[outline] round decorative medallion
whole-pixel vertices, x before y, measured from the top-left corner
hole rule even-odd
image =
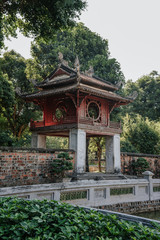
[[[58,121],[60,121],[64,119],[66,115],[66,110],[64,106],[59,106],[56,108],[55,115],[55,119]]]
[[[98,103],[94,101],[90,101],[88,104],[87,110],[88,114],[89,117],[93,119],[95,120],[93,121],[98,121],[100,117],[100,111],[99,104]]]

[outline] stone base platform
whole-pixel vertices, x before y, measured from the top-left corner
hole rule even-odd
[[[73,174],[71,181],[72,182],[87,180],[96,180],[94,181],[103,180],[118,180],[127,179],[127,177],[126,177],[122,174],[121,173],[115,174],[117,173],[112,174],[104,173],[99,173],[99,172],[97,173],[93,172],[95,173],[85,172],[87,173],[83,173],[79,174],[81,173],[75,174],[77,173]]]

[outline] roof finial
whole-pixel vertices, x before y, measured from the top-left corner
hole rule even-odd
[[[84,72],[86,73],[85,74],[91,77],[94,75],[94,71],[93,66],[90,66],[88,70]]]
[[[138,94],[138,92],[136,91],[134,91],[127,97],[133,100],[135,100],[137,98]]]
[[[63,54],[60,52],[58,52],[58,59],[61,63],[63,60]]]
[[[80,72],[80,65],[78,56],[77,55],[75,61],[74,65],[78,73]]]
[[[29,82],[33,84],[35,87],[37,84],[37,83],[35,79],[29,79]]]
[[[115,85],[118,89],[121,88],[123,86],[123,82],[121,81],[120,81]]]
[[[60,63],[66,66],[68,66],[68,62],[67,61],[63,59],[63,54],[60,52],[58,52],[58,59]]]

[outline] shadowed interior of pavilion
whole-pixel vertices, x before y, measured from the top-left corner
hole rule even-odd
[[[69,149],[75,150],[76,154],[74,173],[72,177],[72,181],[88,179],[98,180],[115,179],[119,179],[126,178],[121,174],[120,151],[120,133],[122,132],[120,123],[110,121],[110,114],[114,109],[123,105],[126,105],[133,101],[133,96],[125,98],[114,92],[119,89],[119,85],[114,85],[107,81],[96,76],[92,67],[86,72],[80,72],[80,66],[78,58],[75,59],[74,69],[68,66],[67,62],[63,60],[63,56],[60,52],[59,57],[60,63],[57,67],[43,82],[35,84],[37,91],[33,93],[20,95],[28,102],[32,102],[37,105],[39,105],[43,113],[43,120],[39,121],[35,121],[31,120],[30,129],[32,132],[32,147],[42,148],[46,148],[46,136],[50,136],[69,137]],[[106,162],[105,173],[92,173],[86,172],[87,154],[87,138],[96,136],[101,137],[105,137],[106,143],[106,151],[105,158]]]

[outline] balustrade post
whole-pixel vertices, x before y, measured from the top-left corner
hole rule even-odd
[[[142,173],[145,179],[147,179],[149,183],[148,186],[148,188],[149,200],[153,200],[153,179],[152,178],[154,174],[150,171],[146,171]]]

